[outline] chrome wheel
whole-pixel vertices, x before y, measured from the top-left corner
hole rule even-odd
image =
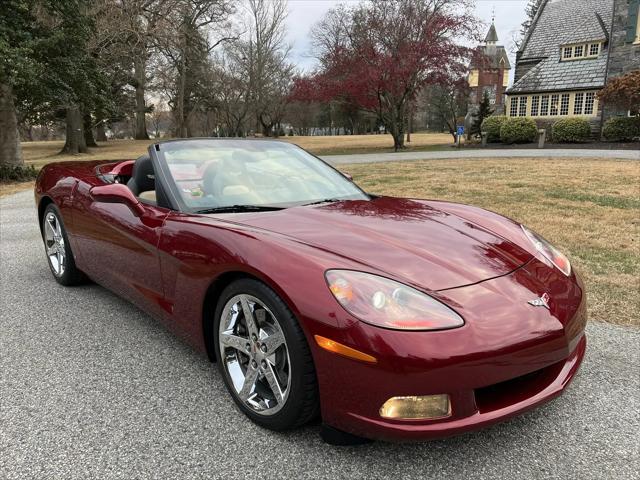
[[[223,368],[229,378],[238,399],[244,404],[258,414],[267,416],[272,415],[279,411],[287,401],[291,385],[291,367],[288,349],[283,331],[276,318],[263,302],[251,295],[240,294],[231,298],[223,308],[219,325],[218,340]]]
[[[44,233],[46,253],[53,272],[58,277],[64,275],[66,264],[66,254],[64,237],[62,231],[62,226],[56,214],[52,212],[48,212],[45,217],[44,224]]]

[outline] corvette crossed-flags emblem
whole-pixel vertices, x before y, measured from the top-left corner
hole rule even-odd
[[[549,309],[549,302],[550,298],[549,294],[545,292],[542,296],[533,300],[528,301],[529,304],[533,306],[540,307],[544,307],[548,309]]]

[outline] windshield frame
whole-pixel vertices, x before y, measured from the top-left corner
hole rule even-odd
[[[168,149],[162,147],[171,144],[171,150],[176,150],[176,144],[185,144],[210,141],[235,143],[240,142],[277,142],[302,151],[312,159],[320,162],[335,172],[347,182],[351,183],[356,190],[364,196],[365,201],[371,200],[372,196],[366,192],[334,166],[314,154],[295,144],[276,139],[266,138],[233,138],[211,137],[195,137],[197,138],[167,140],[149,145],[148,151],[152,159],[153,164],[157,166],[156,173],[156,182],[160,181],[166,188],[170,201],[177,211],[184,213],[197,214],[203,207],[190,207],[184,200],[170,170],[165,154]],[[315,203],[312,198],[308,201],[290,202],[270,205],[265,203],[264,207],[273,206],[282,209],[305,205],[311,202]],[[234,212],[222,212],[219,214],[233,213]]]

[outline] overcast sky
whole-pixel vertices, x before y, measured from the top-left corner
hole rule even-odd
[[[315,62],[310,53],[309,30],[330,9],[340,3],[347,3],[343,0],[289,0],[289,15],[287,20],[288,36],[289,42],[292,47],[291,55],[292,59],[300,68],[307,70],[314,68]],[[487,30],[491,21],[492,11],[495,7],[496,26],[500,43],[510,50],[512,42],[512,33],[518,30],[525,17],[526,0],[476,0],[476,15],[487,24]],[[511,55],[511,64],[515,64],[515,56]],[[354,2],[359,0],[347,0],[347,2]]]

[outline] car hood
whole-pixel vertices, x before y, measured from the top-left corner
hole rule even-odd
[[[530,260],[532,255],[517,245],[481,226],[458,216],[438,209],[416,200],[386,197],[382,197],[367,201],[346,201],[291,208],[265,214],[241,214],[233,221],[280,233],[374,268],[404,281],[429,290],[442,290],[476,283],[510,273]]]

